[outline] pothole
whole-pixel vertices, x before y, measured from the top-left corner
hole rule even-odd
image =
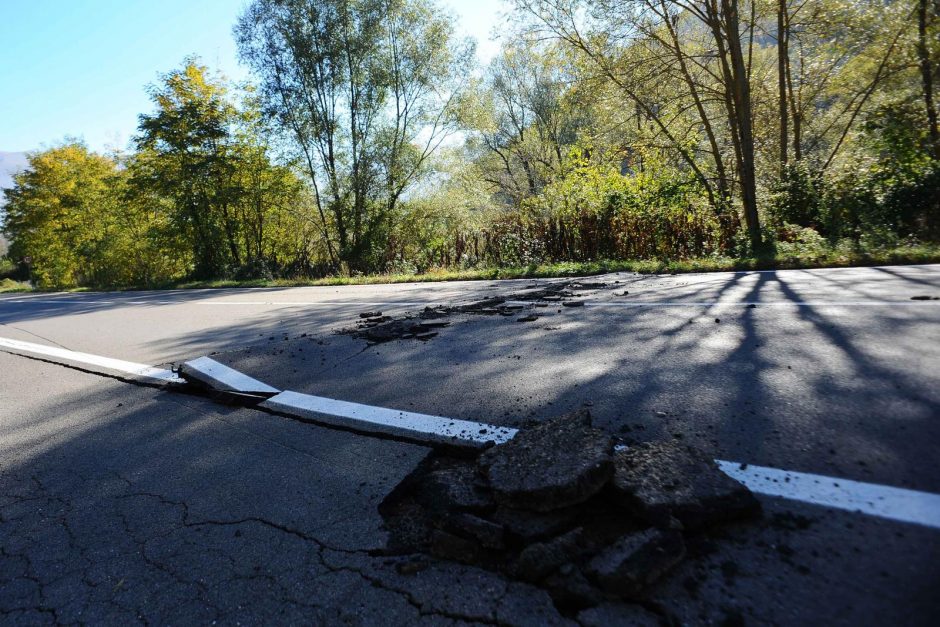
[[[545,588],[561,611],[573,612],[614,600],[643,603],[651,586],[665,577],[686,557],[686,544],[716,531],[722,524],[760,516],[760,504],[748,489],[721,472],[714,463],[697,450],[672,441],[615,449],[614,439],[592,426],[589,412],[583,409],[520,432],[512,441],[468,458],[435,451],[388,496],[379,507],[389,533],[388,554],[426,553],[438,558],[482,567]]]

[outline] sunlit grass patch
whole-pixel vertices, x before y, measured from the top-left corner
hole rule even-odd
[[[25,292],[32,291],[31,285],[27,282],[16,281],[8,278],[0,279],[0,293]]]

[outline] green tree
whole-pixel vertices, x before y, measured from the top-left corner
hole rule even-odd
[[[483,115],[477,117],[475,142],[479,142],[486,154],[478,160],[482,174],[498,196],[516,207],[526,198],[537,194],[554,177],[561,175],[568,147],[575,143],[582,120],[578,110],[566,101],[576,77],[572,73],[565,55],[566,50],[557,44],[546,44],[524,37],[516,41],[508,42],[488,67],[483,88]]]
[[[2,230],[11,240],[10,257],[17,260],[29,257],[33,280],[42,287],[64,288],[97,281],[107,270],[105,261],[114,231],[123,176],[113,159],[93,153],[81,142],[69,141],[63,145],[29,155],[27,169],[14,176],[13,188],[4,190],[6,204]]]
[[[455,39],[452,21],[429,0],[255,0],[242,15],[235,29],[241,57],[250,65],[258,79],[265,110],[273,116],[302,155],[313,194],[321,229],[334,270],[343,262],[353,269],[368,270],[381,266],[378,252],[384,250],[397,205],[404,193],[424,175],[428,158],[457,127],[463,90],[473,47]]]
[[[751,88],[751,43],[754,30],[754,11],[744,16],[737,0],[707,0],[692,2],[677,0],[637,0],[629,2],[606,0],[516,0],[515,5],[538,29],[566,43],[581,54],[588,63],[614,84],[635,108],[637,118],[654,123],[657,143],[664,144],[695,174],[717,210],[722,211],[730,204],[731,190],[736,187],[752,247],[760,248],[762,239],[757,203],[757,183]],[[732,178],[727,162],[731,161],[736,178]]]
[[[234,183],[237,167],[233,149],[233,129],[238,119],[238,111],[229,99],[226,87],[220,78],[211,76],[206,68],[190,57],[182,68],[164,75],[159,84],[149,87],[150,96],[156,107],[155,113],[141,115],[136,145],[138,151],[134,163],[132,183],[142,192],[149,191],[171,201],[173,225],[186,240],[191,250],[195,276],[203,278],[222,276],[242,262],[238,242],[236,206],[239,191]]]
[[[296,211],[303,207],[304,188],[290,167],[274,164],[266,139],[268,132],[256,98],[249,92],[239,105],[224,80],[190,57],[182,68],[166,74],[150,91],[156,112],[140,116],[137,152],[130,163],[132,191],[155,212],[165,214],[173,232],[164,231],[163,237],[183,244],[194,277],[211,278],[237,274],[241,276],[269,276],[280,267],[309,256],[309,228],[304,228]]]

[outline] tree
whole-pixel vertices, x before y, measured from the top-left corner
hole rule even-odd
[[[33,280],[42,287],[66,288],[94,280],[108,270],[102,263],[106,256],[105,251],[112,243],[110,237],[115,227],[116,208],[122,183],[122,175],[113,159],[90,152],[85,145],[77,141],[69,141],[63,145],[28,155],[28,168],[14,176],[12,188],[4,190],[7,207],[1,230],[11,238],[10,257],[17,260],[29,257]]]
[[[261,114],[249,96],[239,109],[222,77],[214,76],[194,58],[189,58],[182,68],[168,73],[149,91],[157,110],[140,117],[137,151],[130,163],[131,181],[135,194],[149,199],[148,204],[154,211],[167,213],[179,240],[184,241],[197,278],[213,278],[238,273],[245,274],[270,273],[269,264],[289,264],[299,256],[306,256],[305,230],[286,212],[291,205],[301,206],[303,190],[290,168],[273,164],[264,138],[265,130]],[[283,248],[276,250],[267,239],[269,220],[274,213],[290,222],[301,245],[285,257]]]
[[[679,0],[639,0],[631,2],[604,0],[516,0],[516,5],[552,35],[574,47],[588,59],[634,103],[638,114],[653,122],[661,135],[697,177],[719,212],[730,203],[732,185],[736,182],[752,248],[759,249],[762,243],[757,201],[750,66],[742,42],[742,32],[753,32],[753,20],[742,24],[737,0],[704,0],[698,3]],[[725,135],[731,144],[737,180],[730,180],[716,130],[714,100],[721,104]],[[662,79],[672,74],[687,88],[685,94],[672,94]],[[697,156],[702,150],[711,155],[718,180],[713,181]],[[700,124],[709,143],[700,150],[691,142]],[[691,127],[682,122],[690,110],[697,112],[699,120]]]
[[[450,19],[428,0],[257,0],[247,8],[234,29],[241,57],[253,70],[260,84],[259,91],[266,112],[276,120],[302,156],[314,197],[321,228],[334,270],[343,262],[353,269],[374,269],[402,194],[421,177],[428,158],[457,127],[462,95],[473,47],[455,39]]]
[[[484,152],[478,163],[483,177],[498,196],[512,206],[517,206],[526,198],[537,194],[550,179],[560,175],[569,146],[574,143],[581,120],[579,115],[566,101],[575,79],[567,69],[562,47],[556,44],[546,45],[527,37],[507,44],[487,68],[486,79],[480,90],[483,114],[476,119],[474,143],[479,142]]]
[[[188,58],[183,68],[166,73],[157,84],[149,87],[150,96],[156,107],[156,112],[139,116],[139,133],[135,140],[138,153],[135,160],[132,183],[141,191],[148,190],[172,201],[172,222],[190,245],[194,264],[194,276],[204,278],[221,276],[241,261],[237,245],[233,207],[237,199],[231,180],[236,169],[231,150],[232,131],[237,119],[237,110],[227,97],[227,89],[219,78],[210,76],[206,67],[199,65],[196,59]]]

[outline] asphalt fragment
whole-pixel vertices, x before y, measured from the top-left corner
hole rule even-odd
[[[651,524],[665,526],[674,518],[687,528],[696,528],[756,515],[760,510],[760,503],[747,488],[720,471],[713,460],[691,448],[673,440],[639,445],[614,453],[615,469],[612,485],[622,504],[640,518]]]
[[[622,537],[595,556],[588,564],[588,572],[606,592],[622,597],[629,598],[639,596],[645,588],[660,578],[682,560],[685,555],[685,545],[681,532],[674,530],[663,530],[651,528]]]
[[[487,477],[498,502],[506,506],[539,511],[551,511],[584,502],[599,491],[609,481],[613,471],[612,453],[613,443],[609,436],[591,426],[590,414],[586,409],[545,422],[522,432],[506,444],[492,448],[481,455],[478,462],[480,469]]]

